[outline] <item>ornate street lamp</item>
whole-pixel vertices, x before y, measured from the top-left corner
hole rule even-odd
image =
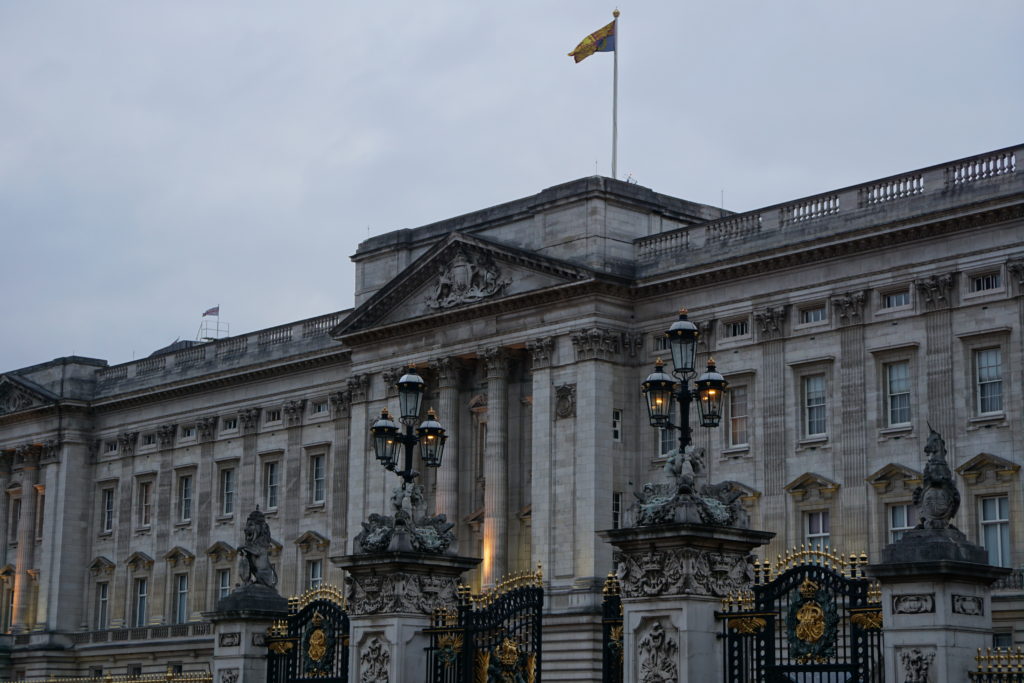
[[[388,470],[392,471],[402,478],[403,485],[407,485],[419,476],[419,472],[412,468],[413,447],[419,444],[421,458],[427,467],[440,467],[447,436],[445,430],[437,420],[433,410],[428,411],[428,416],[414,432],[414,425],[418,421],[426,384],[411,366],[397,383],[401,415],[400,420],[405,429],[404,434],[385,408],[371,428],[376,459]],[[398,445],[404,446],[403,468],[398,470]]]
[[[671,428],[680,429],[679,453],[692,443],[692,432],[690,426],[690,403],[697,400],[701,426],[717,427],[721,419],[723,397],[727,388],[727,381],[716,371],[714,361],[709,359],[706,371],[695,381],[696,389],[690,390],[689,381],[696,376],[695,363],[697,341],[699,334],[696,326],[687,319],[686,308],[680,310],[679,318],[667,332],[674,367],[671,376],[664,371],[664,364],[659,357],[654,370],[641,385],[646,399],[650,423],[654,427],[662,429]],[[680,410],[679,424],[671,424],[673,402],[678,402]]]

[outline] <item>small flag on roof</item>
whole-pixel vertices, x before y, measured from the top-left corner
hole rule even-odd
[[[203,313],[203,317],[212,316],[219,316],[219,305],[208,309]]]

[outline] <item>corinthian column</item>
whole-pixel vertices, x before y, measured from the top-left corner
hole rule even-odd
[[[435,360],[432,365],[437,377],[439,394],[438,411],[438,418],[445,427],[448,438],[445,450],[445,460],[437,471],[437,481],[435,501],[435,514],[445,514],[450,521],[457,521],[459,517],[458,497],[459,469],[458,444],[456,437],[458,433],[458,392],[460,365],[457,359],[449,357]]]
[[[485,586],[492,586],[505,574],[507,567],[507,426],[507,376],[509,368],[509,357],[504,350],[496,347],[487,349],[483,354],[488,398],[487,437],[484,458],[485,491],[484,502],[484,528],[482,578]]]

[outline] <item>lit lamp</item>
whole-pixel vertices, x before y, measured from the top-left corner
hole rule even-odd
[[[709,358],[706,371],[696,381],[699,414],[702,426],[712,428],[718,426],[721,419],[723,398],[728,383],[721,374],[716,371],[715,361]]]
[[[437,422],[435,412],[431,408],[426,419],[417,430],[420,448],[420,457],[427,466],[438,468],[441,464],[445,443],[448,438],[443,427]]]
[[[399,395],[400,421],[405,427],[404,434],[386,409],[382,410],[381,416],[371,427],[375,456],[385,468],[398,474],[407,485],[420,475],[412,466],[412,456],[415,446],[419,444],[420,456],[425,466],[436,468],[440,466],[447,437],[445,430],[437,420],[433,410],[428,411],[427,417],[414,432],[413,426],[419,419],[426,383],[410,366],[396,384]],[[403,468],[398,470],[398,445],[404,446]]]

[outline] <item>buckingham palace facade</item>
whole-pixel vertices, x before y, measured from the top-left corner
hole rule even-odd
[[[844,553],[875,553],[915,523],[911,492],[920,483],[929,425],[944,436],[964,501],[955,523],[999,565],[1019,568],[995,590],[995,643],[1024,643],[1024,499],[1020,471],[1024,458],[1024,183],[1016,146],[740,214],[693,203],[610,178],[588,177],[467,215],[367,239],[355,253],[356,283],[353,308],[214,341],[177,344],[127,364],[74,356],[0,373],[0,624],[0,664],[16,675],[120,673],[208,669],[214,638],[206,615],[238,580],[236,550],[247,514],[259,505],[270,526],[280,591],[287,597],[323,582],[341,586],[345,578],[330,558],[347,554],[368,513],[383,511],[395,478],[375,463],[368,428],[385,407],[396,413],[395,381],[411,363],[431,388],[426,400],[451,435],[442,467],[423,473],[431,506],[456,524],[458,554],[483,559],[467,579],[476,589],[541,564],[545,583],[545,679],[593,678],[600,669],[600,598],[613,553],[595,532],[625,524],[636,490],[658,477],[677,435],[650,428],[638,387],[666,350],[664,333],[684,305],[700,331],[700,362],[713,358],[730,385],[720,429],[694,429],[712,479],[737,482],[754,528],[776,532],[769,557],[799,543],[826,543]]]

